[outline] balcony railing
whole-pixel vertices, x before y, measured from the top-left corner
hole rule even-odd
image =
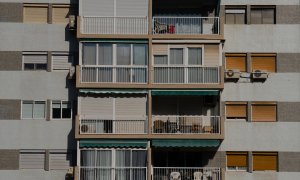
[[[171,66],[159,65],[155,65],[154,70],[154,83],[161,84],[211,84],[218,83],[220,82],[219,75],[219,67],[211,67],[183,66]]]
[[[219,17],[153,17],[153,34],[171,34],[192,35],[202,34],[206,35],[219,34],[220,32],[220,26]]]
[[[152,133],[157,134],[220,134],[220,116],[173,116],[169,115],[171,116],[152,116]]]
[[[172,179],[191,180],[221,180],[221,172],[220,168],[205,168],[187,167],[154,167],[153,170],[153,180],[160,180],[165,179],[167,180]],[[180,178],[176,178],[179,177],[180,175]]]
[[[119,67],[113,66],[105,66],[87,65],[83,65],[85,66],[81,66],[81,82],[86,83],[93,83],[97,82],[102,83],[126,83],[139,84],[143,84],[147,83],[147,66],[117,66]]]
[[[147,132],[147,122],[146,118],[142,120],[108,120],[93,118],[82,118],[79,120],[80,128],[80,134],[146,134]]]
[[[85,16],[81,17],[81,33],[84,34],[148,34],[148,17],[106,17],[88,16]]]
[[[129,180],[147,180],[147,168],[145,167],[120,167],[116,168],[104,167],[80,167],[80,180]]]

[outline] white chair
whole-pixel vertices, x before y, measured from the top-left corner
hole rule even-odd
[[[194,180],[202,180],[202,172],[194,172]]]
[[[212,178],[212,172],[210,171],[205,171],[203,174],[203,180],[211,180]]]
[[[179,172],[171,172],[170,175],[170,180],[181,180],[181,176]]]

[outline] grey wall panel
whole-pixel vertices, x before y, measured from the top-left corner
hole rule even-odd
[[[274,73],[269,75],[269,78],[263,83],[259,82],[251,83],[225,83],[225,87],[222,94],[222,100],[225,101],[268,101],[291,102],[300,102],[300,73]]]
[[[62,4],[60,3],[68,4],[72,3],[73,4],[77,4],[78,2],[78,0],[0,0],[0,2],[11,2],[9,3],[13,2],[26,3],[55,3]]]
[[[76,145],[74,137],[75,133],[72,129],[72,120],[54,120],[50,121],[42,120],[19,120],[21,121],[2,120],[0,128],[0,149],[76,149]]]
[[[5,149],[6,150],[1,149],[0,152],[0,170],[15,170],[19,169],[19,150],[15,150]]]
[[[148,0],[117,0],[116,7],[116,15],[119,16],[140,16],[144,17],[148,16]]]
[[[204,159],[208,159],[208,161],[206,162],[202,162],[203,167],[218,167],[225,168],[226,166],[226,152],[222,151],[212,152],[214,151],[211,151],[207,152],[203,152],[201,153],[203,161]]]
[[[0,179],[3,180],[15,180],[19,179],[26,180],[65,180],[66,170],[53,170],[49,171],[33,169],[31,170],[26,170],[22,171],[18,170],[13,171],[11,170],[1,170],[0,173]]]
[[[300,172],[300,152],[279,152],[278,157],[279,171],[286,172]]]
[[[290,5],[289,6],[285,5],[276,6],[276,23],[279,24],[300,24],[300,6]]]
[[[20,119],[21,113],[21,101],[19,100],[10,100],[0,99],[0,120],[16,120]]]
[[[21,3],[0,3],[0,22],[22,22],[23,20],[23,4]]]
[[[68,30],[65,25],[42,24],[16,23],[0,23],[0,30],[1,34],[0,38],[0,42],[6,42],[0,44],[1,51],[71,51],[78,52],[78,44],[74,33]]]
[[[277,107],[277,109],[278,121],[285,122],[300,122],[300,102],[278,102]],[[300,167],[300,164],[299,165]]]
[[[22,52],[12,51],[0,51],[0,70],[3,71],[15,71],[22,70]]]
[[[224,52],[245,52],[268,53],[272,52],[277,53],[300,53],[300,24],[278,24],[274,25],[270,24],[266,25],[232,25],[224,24],[224,33],[226,41],[224,48]]]
[[[275,151],[296,152],[300,152],[300,143],[299,139],[300,135],[300,123],[296,122],[251,122],[232,120],[225,120],[225,138],[220,147],[218,151]]]
[[[277,72],[300,72],[300,53],[278,53],[277,56]],[[300,12],[299,13],[300,15]]]
[[[262,0],[264,1],[260,0],[221,0],[221,4],[224,5],[243,5],[247,4],[258,5],[300,5],[300,4],[299,0]]]

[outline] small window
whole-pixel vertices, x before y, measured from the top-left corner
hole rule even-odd
[[[248,166],[248,153],[246,152],[227,152],[227,168],[228,170],[241,171],[246,171]]]
[[[277,110],[276,104],[259,104],[254,103],[256,104],[252,104],[252,121],[255,122],[274,122],[277,120],[277,116],[276,114]]]
[[[274,54],[252,54],[251,59],[251,66],[252,72],[259,70],[269,72],[276,72],[276,55]]]
[[[52,119],[70,119],[71,117],[71,103],[67,101],[52,101]]]
[[[239,9],[226,9],[225,12],[225,23],[228,24],[246,24],[246,9],[242,9],[243,8]]]
[[[253,7],[251,9],[251,24],[275,24],[275,8]]]
[[[246,119],[247,115],[247,104],[245,103],[235,102],[233,103],[227,103],[226,106],[226,118],[229,119]]]
[[[23,101],[22,104],[22,118],[25,119],[44,119],[45,117],[45,112],[46,106],[45,101]]]
[[[24,70],[47,70],[47,54],[43,53],[27,53],[27,52],[23,54],[23,64]]]
[[[273,171],[277,171],[278,167],[278,163],[277,165],[278,159],[278,153],[264,152],[253,152],[253,171],[265,171],[269,170]]]
[[[246,62],[247,62],[246,58],[246,54],[226,54],[226,70],[233,70],[235,69],[240,71],[241,72],[246,72],[247,70]]]
[[[112,65],[113,63],[113,49],[112,44],[108,44],[109,43],[105,44],[98,44],[98,65]]]
[[[168,56],[166,55],[154,55],[154,64],[157,65],[167,65],[168,63]]]
[[[48,21],[48,5],[46,4],[24,4],[24,6],[23,13],[24,13],[23,17],[24,17],[23,21],[26,23],[47,23]]]
[[[191,65],[202,65],[202,48],[188,48],[188,64]]]
[[[54,4],[52,7],[52,23],[56,23],[67,24],[69,21],[69,15],[74,14],[73,10],[74,9],[69,6],[71,5],[63,4]]]
[[[94,43],[83,43],[83,53],[82,64],[85,65],[96,65],[96,44]]]
[[[31,150],[33,151],[27,150],[21,150],[20,153],[20,157],[19,155],[20,160],[19,161],[19,165],[20,169],[44,169],[45,165],[45,151],[39,151]]]
[[[148,49],[146,44],[137,44],[133,45],[133,64],[136,65],[146,65],[147,63]]]
[[[182,64],[183,64],[183,50],[184,52],[183,48],[170,48],[170,64],[176,64],[174,65],[179,64],[177,65]]]
[[[117,44],[117,65],[130,65],[131,63],[131,45],[129,44]]]

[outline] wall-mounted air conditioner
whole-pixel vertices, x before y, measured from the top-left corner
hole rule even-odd
[[[83,134],[89,134],[96,133],[96,130],[95,125],[89,124],[84,124],[82,125],[81,125],[80,129]]]
[[[76,19],[75,15],[69,15],[69,24],[68,25],[70,30],[75,30],[76,26]]]
[[[75,67],[73,66],[72,65],[69,69],[68,79],[72,79],[74,77],[75,73]]]
[[[261,80],[268,78],[268,72],[263,70],[255,70],[251,73],[252,75],[252,79]]]
[[[225,74],[225,78],[228,79],[239,79],[240,77],[240,70],[236,69],[229,69],[231,70],[226,70]]]

